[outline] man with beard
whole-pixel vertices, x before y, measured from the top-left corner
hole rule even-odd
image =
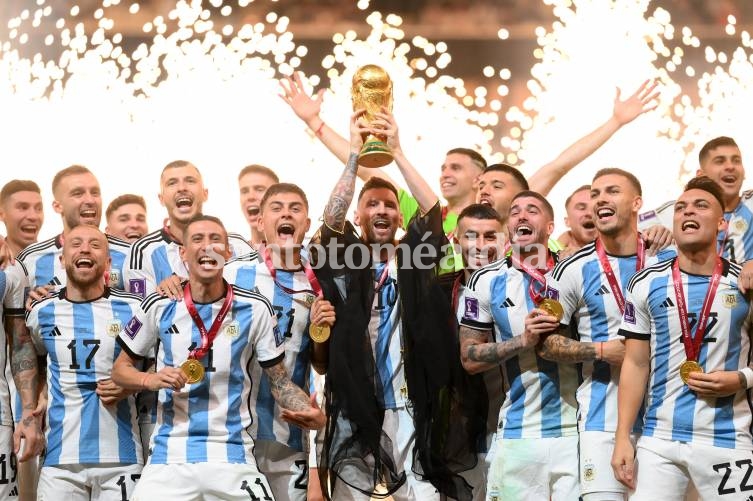
[[[616,425],[616,403],[619,369],[624,353],[624,339],[618,333],[625,305],[624,290],[630,278],[648,264],[671,257],[675,251],[662,250],[654,258],[647,255],[645,244],[637,229],[637,216],[642,204],[640,182],[632,173],[616,168],[606,168],[596,173],[591,184],[592,209],[598,233],[597,239],[557,265],[548,284],[548,295],[561,303],[564,312],[559,332],[549,335],[543,340],[540,353],[543,358],[562,363],[581,364],[582,382],[577,392],[580,441],[580,471],[581,493],[584,501],[624,501],[626,488],[613,478],[610,463]]]
[[[499,427],[490,461],[487,486],[487,497],[492,499],[539,500],[573,500],[579,496],[578,454],[577,405],[574,398],[579,378],[574,365],[553,363],[538,356],[535,350],[541,336],[556,330],[559,325],[558,318],[541,303],[547,296],[547,278],[557,259],[546,247],[554,226],[554,210],[542,195],[531,191],[522,191],[513,198],[508,221],[508,229],[512,242],[512,254],[478,270],[470,277],[463,302],[457,308],[463,312],[460,329],[461,357],[464,368],[472,373],[503,369],[507,390],[499,416]]]
[[[151,441],[152,453],[132,499],[224,499],[229,500],[272,499],[269,485],[258,469],[253,455],[254,441],[248,430],[252,424],[251,408],[257,404],[251,396],[252,388],[259,383],[250,372],[253,365],[260,365],[268,379],[273,398],[282,409],[281,416],[291,424],[305,428],[321,428],[325,420],[323,413],[288,376],[283,362],[285,335],[276,324],[272,306],[263,295],[228,284],[223,278],[222,261],[230,258],[227,234],[220,220],[212,216],[196,215],[184,225],[180,254],[189,271],[182,302],[154,294],[147,297],[119,336],[118,341],[123,348],[113,368],[113,380],[132,390],[159,391],[159,422]],[[140,371],[136,366],[141,359],[151,356],[158,349],[156,373]]]
[[[240,196],[240,203],[242,212],[249,226],[250,232],[250,238],[248,242],[254,249],[258,249],[264,242],[264,235],[258,228],[259,215],[261,210],[261,201],[265,194],[267,189],[274,184],[279,183],[279,179],[276,173],[270,168],[260,165],[253,164],[245,167],[241,170],[238,176],[238,181]]]
[[[750,367],[750,301],[738,291],[737,282],[741,267],[718,255],[717,234],[725,225],[723,191],[710,177],[702,176],[690,180],[674,206],[674,232],[678,253],[676,259],[664,261],[645,269],[631,280],[627,288],[626,305],[620,332],[627,340],[618,395],[618,423],[612,465],[615,477],[633,491],[629,499],[640,500],[660,499],[681,501],[691,481],[702,499],[749,499],[752,449],[750,388],[753,384],[753,371]],[[630,438],[632,425],[644,403],[643,432],[635,448]]]
[[[557,239],[560,244],[564,247],[560,255],[561,259],[572,254],[576,251],[595,240],[597,235],[597,231],[593,218],[593,212],[591,206],[590,185],[583,185],[575,190],[565,201],[565,207],[567,215],[564,222],[569,229],[560,235]]]
[[[208,193],[198,168],[185,160],[177,160],[167,164],[163,169],[160,178],[160,203],[166,208],[168,216],[163,227],[142,237],[133,244],[125,268],[125,284],[130,292],[145,297],[157,290],[157,286],[172,275],[187,276],[187,271],[179,255],[179,249],[182,243],[181,236],[188,220],[201,212],[203,204],[207,199]],[[230,233],[229,238],[231,255],[242,255],[253,250],[241,235]]]
[[[358,111],[351,119],[350,155],[345,170],[330,196],[324,215],[324,223],[315,238],[317,274],[326,295],[338,312],[331,338],[326,391],[328,423],[319,467],[323,488],[330,488],[333,499],[370,499],[380,483],[394,499],[439,499],[439,492],[460,499],[469,499],[471,491],[453,467],[464,463],[467,469],[475,463],[472,439],[458,423],[468,416],[455,400],[459,394],[458,380],[462,375],[449,302],[435,279],[435,270],[447,240],[442,228],[439,201],[402,152],[394,119],[388,112],[378,113],[378,125],[364,125]],[[359,194],[354,221],[361,229],[360,239],[345,217],[354,195],[358,156],[365,134],[378,131],[386,137],[396,162],[421,209],[396,249],[395,233],[403,224],[396,187],[378,177],[367,180]]]
[[[66,286],[66,275],[60,260],[63,243],[63,235],[79,225],[87,225],[99,228],[102,212],[102,201],[99,183],[91,171],[84,166],[73,165],[57,172],[52,181],[52,190],[54,197],[52,205],[54,211],[61,214],[64,229],[62,233],[50,239],[29,246],[19,253],[17,259],[22,262],[28,273],[29,281],[32,288],[47,287],[52,289]],[[110,259],[108,270],[109,274],[108,287],[124,289],[123,274],[124,261],[130,245],[120,239],[107,235]]]
[[[310,226],[307,196],[297,185],[286,183],[279,183],[269,186],[259,204],[260,213],[258,227],[266,243],[259,252],[229,261],[224,268],[224,277],[228,282],[244,289],[256,291],[269,299],[276,314],[278,327],[285,337],[285,366],[294,384],[307,390],[312,365],[322,373],[326,367],[326,340],[310,338],[309,334],[311,326],[334,325],[335,311],[329,302],[321,298],[322,291],[307,259],[301,255],[303,240]],[[256,404],[251,410],[253,418],[251,434],[255,441],[254,452],[260,471],[264,472],[276,500],[307,500],[307,485],[312,481],[318,489],[318,479],[315,471],[308,472],[307,436],[300,428],[292,426],[282,418],[280,407],[275,405],[269,382],[261,368],[254,366],[251,372],[252,380],[258,382],[252,390],[251,397]]]
[[[606,122],[590,133],[579,139],[558,155],[555,159],[541,167],[531,175],[529,183],[532,189],[546,196],[557,182],[569,171],[605,144],[613,134],[642,114],[655,108],[657,104],[656,83],[645,81],[633,95],[622,101],[619,89],[614,99],[613,114]],[[458,214],[468,205],[479,201],[474,182],[486,167],[484,159],[475,151],[464,148],[456,148],[448,151],[441,167],[439,181],[441,194],[448,204],[442,208],[443,230],[451,237],[456,227]],[[324,90],[320,90],[313,98],[306,92],[300,74],[296,73],[281,82],[283,98],[295,113],[327,148],[343,163],[347,162],[349,151],[348,141],[333,130],[319,117]],[[399,190],[399,199],[404,224],[408,223],[419,208],[417,201],[404,190]],[[358,175],[364,182],[373,176],[381,177],[395,185],[394,181],[380,169],[359,168]],[[462,264],[460,258],[452,252],[451,259],[445,259],[440,272],[447,273],[458,270]],[[509,204],[494,209],[505,218],[509,209]]]
[[[48,395],[46,436],[47,445],[38,485],[38,500],[58,500],[64,494],[78,499],[129,499],[142,467],[142,452],[138,433],[136,408],[133,396],[110,379],[113,361],[120,351],[114,340],[138,307],[139,297],[106,286],[103,277],[110,264],[107,237],[94,226],[82,224],[65,232],[61,261],[66,273],[66,286],[46,298],[34,303],[27,316],[27,324],[38,353],[46,358]]]
[[[134,242],[143,236],[148,232],[146,217],[146,202],[142,196],[131,194],[125,194],[114,199],[108,206],[105,213],[106,217],[107,225],[105,229],[106,234],[112,235],[130,243]]]

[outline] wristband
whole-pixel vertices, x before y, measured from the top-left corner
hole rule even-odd
[[[323,120],[322,120],[320,124],[315,131],[315,135],[318,137],[321,137],[322,131],[323,128],[325,124]]]
[[[746,382],[746,389],[749,389],[753,387],[753,369],[749,367],[745,367],[738,372],[742,373],[745,378]]]

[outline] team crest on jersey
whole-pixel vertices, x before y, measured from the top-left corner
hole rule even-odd
[[[113,338],[118,336],[122,329],[122,325],[119,319],[113,319],[108,322],[106,330],[108,335]]]
[[[109,272],[108,285],[110,287],[115,287],[119,284],[120,280],[120,271],[111,269]]]
[[[128,284],[129,292],[138,295],[143,298],[145,295],[145,291],[146,279],[130,279]]]
[[[479,314],[478,300],[475,298],[465,297],[465,310],[464,317],[473,320],[478,320]]]
[[[625,308],[623,316],[624,320],[628,323],[634,324],[636,323],[635,310],[633,303],[628,300],[625,304]]]
[[[231,338],[237,338],[240,334],[240,326],[239,321],[235,320],[224,326],[223,330],[226,335]]]
[[[725,307],[731,309],[736,307],[738,303],[737,295],[738,294],[734,293],[723,294],[723,300],[722,302]]]
[[[737,218],[732,222],[732,226],[735,232],[739,234],[743,234],[747,229],[748,227],[748,223],[742,218]]]
[[[593,481],[595,478],[595,467],[593,463],[589,462],[588,462],[584,464],[583,471],[583,479],[586,481]]]
[[[132,317],[131,319],[125,327],[124,332],[133,340],[139,331],[143,324],[137,317]]]

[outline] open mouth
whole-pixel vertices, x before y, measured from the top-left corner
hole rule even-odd
[[[592,219],[588,219],[590,220],[587,220],[582,223],[582,227],[587,230],[590,230],[595,228],[595,224],[593,220]]]
[[[681,230],[683,231],[690,230],[696,230],[700,229],[700,225],[696,221],[690,220],[686,221],[684,221],[681,226]]]
[[[609,218],[615,214],[615,210],[607,207],[603,207],[598,209],[596,213],[598,218],[601,219]]]
[[[80,212],[80,216],[83,218],[91,219],[96,217],[96,210],[92,209],[85,209]]]
[[[295,228],[292,224],[286,223],[282,223],[284,224],[279,225],[277,229],[277,233],[279,237],[293,237],[295,233]]]
[[[125,235],[127,239],[137,239],[141,237],[143,235],[137,230],[134,230],[130,231],[126,231]]]
[[[378,219],[374,221],[373,225],[375,229],[382,230],[386,230],[390,229],[390,223],[388,220],[384,219]]]
[[[246,211],[247,215],[252,216],[257,216],[260,212],[260,206],[251,205],[246,207]]]
[[[191,207],[193,202],[191,198],[189,197],[182,196],[176,199],[176,207],[179,208],[189,208]]]
[[[82,257],[75,260],[74,264],[77,269],[90,269],[94,267],[94,263],[93,259],[86,257]]]
[[[479,199],[479,203],[485,205],[489,206],[493,206],[493,203],[491,198],[485,195],[481,195]]]
[[[733,184],[737,181],[737,177],[733,175],[725,175],[720,178],[720,180],[724,183]]]
[[[529,236],[533,234],[533,229],[530,225],[526,224],[521,224],[516,227],[515,232],[516,236],[520,237],[521,236]]]
[[[35,225],[20,225],[20,230],[25,233],[35,233],[39,231],[39,226]]]
[[[213,268],[217,266],[217,261],[208,256],[201,256],[198,261],[201,266],[207,268]]]

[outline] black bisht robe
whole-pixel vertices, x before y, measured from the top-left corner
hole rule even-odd
[[[408,389],[409,408],[415,424],[416,438],[413,454],[413,470],[422,478],[430,482],[444,495],[461,500],[471,500],[471,488],[458,473],[474,467],[477,460],[476,451],[485,431],[485,392],[472,384],[461,366],[455,316],[448,297],[438,283],[436,269],[448,241],[442,229],[441,211],[438,203],[425,216],[414,216],[400,244],[411,250],[409,257],[402,248],[397,252],[399,298],[401,309],[404,368]],[[323,224],[314,240],[310,255],[326,298],[335,306],[337,319],[330,338],[329,361],[325,391],[327,421],[322,450],[318,456],[321,485],[329,498],[337,481],[342,481],[373,497],[376,485],[384,484],[388,491],[382,498],[397,490],[405,481],[405,471],[393,456],[391,439],[382,430],[385,406],[368,330],[375,290],[375,280],[371,249],[361,241],[350,222],[341,233]],[[349,255],[351,263],[364,263],[360,269],[345,268],[345,257]],[[422,263],[412,262],[419,245]]]

